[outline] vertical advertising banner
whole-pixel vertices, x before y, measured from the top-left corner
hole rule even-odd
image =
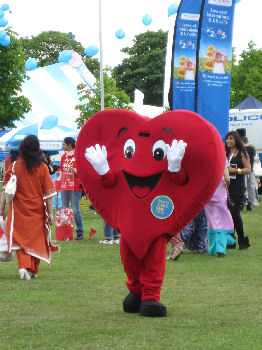
[[[181,2],[178,10],[174,33],[172,63],[171,72],[171,80],[169,101],[171,110],[184,109],[195,111],[195,86],[196,64],[197,43],[198,37],[200,11],[203,0],[181,0]]]
[[[198,68],[196,88],[196,112],[213,124],[218,130],[223,139],[228,130],[228,119],[230,103],[231,64],[232,62],[232,37],[235,0],[206,0],[201,13],[199,36],[198,61]]]

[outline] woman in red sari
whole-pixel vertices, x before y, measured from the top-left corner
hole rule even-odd
[[[48,168],[43,162],[38,138],[33,135],[28,135],[21,143],[19,149],[19,158],[15,164],[14,168],[14,172],[17,177],[17,190],[14,198],[9,205],[6,228],[8,247],[9,252],[15,250],[17,254],[18,265],[20,278],[28,280],[37,276],[40,259],[50,264],[51,252],[59,251],[59,247],[52,246],[51,241],[51,234],[49,225],[54,224],[53,207],[52,198],[56,193],[49,174]],[[0,206],[0,216],[5,217],[5,208],[6,202],[5,193],[3,192],[2,200]],[[5,175],[3,185],[3,189],[10,178],[12,171],[12,166],[10,166]]]

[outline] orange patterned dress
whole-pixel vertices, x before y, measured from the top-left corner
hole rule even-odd
[[[51,245],[51,236],[50,229],[47,223],[47,213],[45,199],[54,196],[56,192],[49,174],[48,168],[44,163],[34,169],[32,174],[29,173],[22,159],[19,159],[15,164],[14,171],[17,177],[17,189],[15,197],[9,205],[7,220],[7,238],[9,251],[16,250],[18,258],[18,266],[19,264],[19,256],[24,253],[36,259],[46,261],[49,265],[51,257],[51,252],[59,251],[59,247]],[[12,169],[11,165],[5,174],[3,186],[5,186],[11,175]]]

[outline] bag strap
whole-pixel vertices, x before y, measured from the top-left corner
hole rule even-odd
[[[14,218],[14,213],[13,198],[12,201],[12,207],[11,220],[10,237],[9,241],[8,252],[11,252],[12,243],[13,239],[13,234]],[[12,170],[12,174],[15,175],[14,169],[16,161],[13,162]]]
[[[227,186],[225,179],[224,181],[225,187],[227,194],[228,198],[231,200],[229,192],[228,185]]]
[[[12,175],[15,175],[14,169],[16,161],[13,162],[12,171]]]
[[[227,195],[229,193],[227,184],[225,180],[224,181],[224,185],[226,189]]]

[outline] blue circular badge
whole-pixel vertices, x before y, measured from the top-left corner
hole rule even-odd
[[[165,219],[169,217],[172,213],[174,209],[174,205],[172,201],[169,197],[162,195],[157,197],[152,201],[151,206],[151,211],[154,216],[159,219]]]

